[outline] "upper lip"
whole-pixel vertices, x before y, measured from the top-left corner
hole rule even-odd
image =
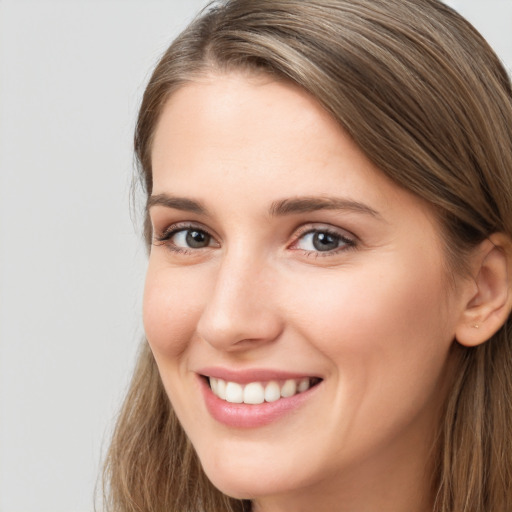
[[[252,382],[263,382],[275,380],[283,380],[309,378],[321,378],[316,375],[308,373],[286,371],[273,369],[255,368],[242,370],[219,367],[207,367],[197,370],[197,373],[205,377],[211,377],[221,379],[230,382],[235,382],[241,384],[246,384]]]

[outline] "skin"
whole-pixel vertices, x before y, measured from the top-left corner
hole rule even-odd
[[[290,84],[237,73],[213,74],[179,89],[167,102],[155,134],[152,155],[155,196],[176,196],[200,203],[207,213],[157,204],[149,208],[155,236],[149,260],[144,301],[144,325],[169,398],[210,479],[223,493],[240,498],[252,498],[255,511],[431,511],[429,454],[450,374],[449,368],[452,343],[474,285],[459,277],[455,287],[448,284],[438,222],[426,204],[386,179],[312,97]],[[242,429],[224,426],[209,415],[199,388],[197,371],[208,365],[235,369],[268,368],[304,373],[324,379],[309,399],[293,412],[263,427]],[[269,211],[276,202],[301,197],[334,197],[359,204],[358,208],[322,209],[276,215]],[[155,240],[172,227],[183,230],[191,225],[212,235],[208,246],[187,248],[184,230],[165,241]],[[330,251],[317,251],[307,231],[328,231],[351,240]]]

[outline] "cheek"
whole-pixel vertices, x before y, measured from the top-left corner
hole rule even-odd
[[[193,284],[178,272],[172,272],[172,270],[159,268],[150,262],[146,278],[143,303],[143,321],[147,339],[156,357],[163,355],[168,358],[176,357],[185,350],[195,330],[201,307],[200,299],[201,295]]]
[[[332,274],[320,287],[317,283],[302,281],[303,290],[297,290],[287,299],[293,301],[296,320],[303,337],[314,342],[316,349],[330,360],[339,382],[341,390],[354,396],[376,399],[389,402],[414,390],[418,398],[425,397],[437,386],[453,337],[453,327],[450,316],[450,308],[446,306],[443,283],[438,267],[430,273],[412,266],[380,265],[374,269],[366,265],[363,273],[351,268],[346,273],[338,275]]]
[[[317,279],[295,281],[301,285],[295,285],[293,292],[287,298],[298,321],[302,318],[302,326],[321,343],[325,340],[325,349],[334,351],[351,347],[358,350],[366,348],[374,349],[380,346],[391,348],[389,344],[391,337],[397,343],[409,344],[408,340],[412,338],[435,336],[446,323],[443,319],[442,284],[434,277],[424,279],[423,273],[416,275],[412,272],[397,272],[395,276],[365,268],[364,271],[349,271],[339,275],[331,274],[319,283]],[[337,339],[340,343],[332,343],[332,339]]]
[[[344,440],[353,446],[353,457],[363,456],[361,450],[370,450],[384,441],[419,432],[426,436],[435,426],[445,394],[446,365],[452,334],[447,322],[441,320],[446,314],[443,307],[443,287],[440,279],[436,280],[434,272],[427,281],[422,274],[415,274],[411,268],[407,271],[382,273],[366,267],[364,274],[353,270],[335,278],[334,274],[320,286],[302,282],[304,287],[293,294],[295,318],[301,337],[309,340],[330,363],[329,385],[332,392],[330,420],[325,422],[325,430],[335,439],[339,438],[340,425],[344,425]],[[418,430],[409,429],[409,425],[421,425]],[[308,298],[299,301],[300,296]]]

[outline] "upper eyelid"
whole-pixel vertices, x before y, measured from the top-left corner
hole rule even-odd
[[[197,229],[206,233],[212,237],[217,238],[215,234],[212,230],[208,228],[201,223],[196,221],[180,221],[169,225],[162,230],[155,229],[155,226],[153,226],[153,236],[157,236],[158,238],[169,237],[173,234],[180,231],[190,229]]]
[[[167,227],[158,235],[153,228],[152,245],[157,245],[166,246],[174,252],[179,252],[191,254],[201,249],[207,249],[209,246],[202,248],[184,248],[174,243],[171,239],[178,233],[185,231],[194,229],[206,233],[210,239],[214,241],[219,247],[220,245],[216,237],[212,234],[210,230],[202,227],[196,223],[179,222],[171,224]]]
[[[350,239],[356,241],[358,240],[358,237],[350,231],[346,229],[330,224],[318,222],[313,223],[305,224],[298,228],[294,232],[294,238],[296,239],[302,236],[312,232],[323,232],[321,231],[332,233],[340,236],[341,237]]]
[[[293,229],[291,235],[287,238],[291,239],[291,244],[295,243],[300,237],[312,232],[328,232],[350,240],[354,242],[360,241],[358,237],[350,231],[346,229],[332,224],[319,222],[314,222],[304,223]],[[203,231],[213,238],[219,243],[219,238],[215,232],[201,222],[195,221],[181,221],[172,223],[161,230],[156,229],[153,225],[153,238],[162,241],[169,239],[175,233],[183,230],[192,229],[197,229]]]

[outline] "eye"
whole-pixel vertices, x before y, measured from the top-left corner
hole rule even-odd
[[[187,229],[182,229],[174,232],[168,239],[176,246],[182,248],[187,248],[198,249],[210,246],[211,240],[211,236],[205,231],[193,228],[189,228]]]
[[[172,225],[164,231],[161,235],[155,236],[155,245],[166,245],[171,251],[186,253],[194,250],[198,250],[210,247],[218,247],[218,243],[207,231],[196,226]]]
[[[312,253],[333,253],[355,246],[355,240],[343,234],[327,229],[311,229],[300,235],[294,243],[292,248],[301,250]]]

